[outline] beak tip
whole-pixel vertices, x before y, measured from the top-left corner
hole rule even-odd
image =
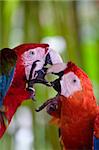
[[[37,112],[41,111],[39,109],[35,109],[36,113]]]

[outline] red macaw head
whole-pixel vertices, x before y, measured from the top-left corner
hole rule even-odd
[[[91,98],[94,94],[93,95],[93,90],[91,82],[86,73],[81,69],[73,63],[71,62],[66,63],[68,64],[62,63],[60,63],[52,65],[47,71],[47,74],[49,74],[49,73],[57,75],[58,77],[57,79],[51,82],[51,86],[58,92],[57,96],[52,99],[47,101],[41,106],[36,110],[39,111],[43,109],[43,108],[47,106],[47,112],[52,115],[53,115],[55,111],[59,111],[60,107],[62,107],[58,105],[62,105],[59,103],[63,101],[70,100],[74,102],[74,103],[78,103],[82,101],[83,101],[83,97],[89,97]]]
[[[48,85],[46,86],[50,86],[46,80],[44,78],[46,74],[47,68],[47,64],[53,65],[54,64],[58,63],[62,63],[62,60],[59,54],[50,48],[48,44],[24,44],[22,45],[17,46],[19,47],[14,48],[15,51],[19,58],[21,57],[23,62],[23,66],[25,67],[25,73],[27,82],[26,86],[27,90],[28,90],[33,93],[34,96],[35,94],[35,89],[33,87],[34,84],[37,83],[42,83]]]
[[[53,87],[60,95],[65,97],[67,98],[72,97],[75,93],[79,92],[77,93],[82,93],[86,91],[86,92],[89,91],[93,91],[91,82],[86,73],[80,68],[73,63],[72,62],[68,62],[67,64],[62,63],[51,66],[47,71],[47,73],[50,73],[55,74],[59,76],[60,77],[51,83]]]

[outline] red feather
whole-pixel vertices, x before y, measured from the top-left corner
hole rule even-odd
[[[18,56],[19,56],[25,52],[26,51],[30,49],[33,49],[38,47],[45,48],[45,54],[47,52],[49,45],[47,44],[38,44],[26,43],[27,44],[23,44],[18,46],[14,48],[14,50]]]
[[[94,133],[95,137],[99,139],[99,105],[97,108],[98,113],[95,120],[94,127]]]
[[[4,119],[2,113],[0,111],[0,139],[4,133],[6,129],[5,122],[4,124]]]

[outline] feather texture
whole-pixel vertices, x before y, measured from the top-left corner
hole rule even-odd
[[[67,63],[67,64],[65,69],[60,71],[65,71],[64,72],[63,76],[59,78],[61,87],[61,91],[57,91],[59,92],[59,96],[58,98],[61,104],[59,109],[60,113],[57,110],[49,115],[52,115],[53,117],[51,121],[51,122],[57,124],[60,129],[60,137],[63,147],[63,149],[70,150],[92,150],[94,146],[94,150],[98,150],[99,148],[99,108],[96,103],[96,99],[93,92],[93,88],[90,80],[85,72],[74,64],[74,63],[71,62]],[[55,65],[54,65],[50,68],[51,69],[53,74],[57,70]],[[79,78],[79,85],[82,87],[79,89],[77,84],[78,80],[77,78]],[[60,70],[62,64],[58,64]],[[72,72],[72,75],[69,79],[68,77]],[[58,112],[60,115],[57,119]],[[69,96],[65,93],[69,92]],[[53,84],[55,83],[53,80]],[[76,88],[73,86],[77,86]],[[75,90],[73,91],[73,87]],[[52,86],[55,87],[55,86],[56,85]],[[59,107],[60,106],[56,107],[59,108]]]
[[[31,49],[33,50],[34,49],[38,47],[40,51],[42,47],[44,49],[45,53],[46,54],[49,45],[47,44],[34,44],[30,43],[28,44],[23,44],[18,46],[13,49],[6,48],[0,51],[0,60],[1,58],[0,67],[0,138],[2,137],[12,118],[17,109],[21,104],[24,101],[29,99],[31,95],[31,93],[30,92],[26,90],[26,84],[27,80],[26,79],[25,68],[23,60],[22,54]],[[32,59],[32,65],[35,60]],[[38,56],[36,59],[38,60]],[[7,125],[6,123],[5,121],[7,121]],[[27,61],[29,61],[28,59]],[[31,70],[31,67],[30,68]]]

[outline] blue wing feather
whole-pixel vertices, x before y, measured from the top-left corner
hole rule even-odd
[[[9,72],[9,74],[7,75],[4,74],[0,75],[0,108],[2,106],[3,102],[3,100],[11,84],[11,82],[13,78],[15,70],[15,67],[13,67]]]
[[[94,139],[94,150],[99,150],[99,138],[96,138],[95,135],[93,141]]]

